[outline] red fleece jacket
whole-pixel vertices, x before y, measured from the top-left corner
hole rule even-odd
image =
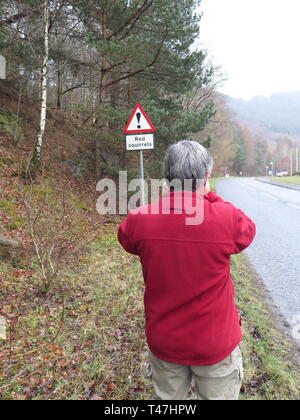
[[[159,358],[168,362],[186,365],[207,365],[214,364],[226,358],[240,342],[241,336],[239,317],[234,301],[234,288],[230,275],[230,256],[241,251],[250,245],[254,238],[256,229],[254,223],[240,210],[211,192],[204,196],[185,191],[197,206],[202,206],[204,213],[203,223],[196,225],[186,225],[187,215],[184,210],[178,215],[176,200],[182,192],[170,193],[167,197],[171,203],[169,214],[163,214],[163,199],[155,205],[151,205],[131,211],[119,227],[118,239],[127,252],[139,256],[142,266],[145,284],[144,298],[147,342],[152,353]]]

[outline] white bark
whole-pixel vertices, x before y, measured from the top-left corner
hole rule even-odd
[[[48,83],[47,77],[48,73],[49,48],[49,17],[48,0],[45,0],[44,5],[44,14],[43,18],[44,30],[44,49],[43,62],[41,72],[41,104],[40,123],[40,127],[38,135],[35,153],[37,161],[41,160],[40,159],[41,149],[43,141],[46,123],[47,105]]]
[[[4,57],[0,55],[0,79],[6,79],[6,61],[5,57]]]

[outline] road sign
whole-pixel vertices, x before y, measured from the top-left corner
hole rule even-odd
[[[152,123],[147,115],[143,109],[141,105],[137,104],[126,125],[124,131],[125,134],[149,133],[151,133],[155,132],[155,129]]]
[[[152,134],[135,134],[137,135],[132,135],[126,136],[126,144],[127,150],[149,150],[154,149],[154,135]]]
[[[140,155],[140,169],[141,191],[141,206],[145,205],[144,173],[143,150],[154,149],[154,138],[153,134],[148,134],[156,131],[152,123],[140,104],[137,104],[126,125],[124,131],[125,134],[127,134],[126,139],[126,144],[127,150],[133,150],[139,151]]]
[[[5,57],[4,57],[0,55],[0,79],[6,79],[6,61]]]

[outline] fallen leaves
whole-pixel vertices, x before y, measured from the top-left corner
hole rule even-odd
[[[111,392],[115,389],[115,385],[111,383],[107,385],[106,388],[107,392]]]

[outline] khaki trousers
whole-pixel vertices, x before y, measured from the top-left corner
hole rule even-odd
[[[205,366],[188,366],[170,363],[159,359],[150,352],[150,356],[152,369],[152,377],[154,389],[154,400],[185,400],[190,389],[192,380],[194,377],[196,394],[198,400],[236,400],[238,399],[243,378],[243,365],[241,352],[239,346],[226,358],[217,364]]]

